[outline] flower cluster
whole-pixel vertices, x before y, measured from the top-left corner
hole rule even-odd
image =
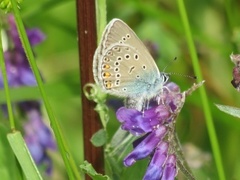
[[[36,163],[37,164],[45,167],[46,171],[46,173],[50,175],[52,171],[52,162],[47,153],[48,148],[49,149],[54,150],[56,149],[56,145],[55,141],[52,137],[52,135],[50,129],[44,124],[41,113],[40,108],[40,103],[36,101],[31,101],[27,102],[23,102],[19,105],[21,109],[25,112],[26,112],[27,122],[24,126],[25,135],[24,138],[31,154]],[[36,107],[39,106],[39,108]]]
[[[127,155],[124,160],[124,165],[129,166],[133,165],[136,161],[147,157],[151,157],[151,160],[148,166],[147,170],[143,179],[146,180],[173,180],[177,173],[177,157],[175,153],[175,150],[171,141],[173,141],[174,131],[176,118],[180,111],[185,101],[185,92],[181,93],[179,87],[171,82],[166,84],[164,88],[162,93],[154,99],[156,103],[150,105],[150,108],[141,112],[135,109],[130,109],[122,107],[118,110],[116,114],[118,119],[122,124],[122,129],[128,131],[136,136],[142,136],[133,143],[134,148],[132,152]]]
[[[25,101],[23,102],[19,102],[14,105],[21,110],[28,120],[24,127],[25,133],[24,138],[32,156],[35,161],[38,165],[45,165],[47,174],[51,173],[52,166],[52,162],[47,154],[47,149],[56,150],[56,144],[54,140],[50,131],[49,127],[44,124],[41,113],[41,102],[37,101]],[[7,74],[9,86],[13,87],[26,86],[36,86],[36,81],[34,75],[31,69],[26,56],[19,37],[13,16],[9,16],[8,19],[9,29],[7,30],[7,34],[9,41],[9,45],[8,49],[4,52],[4,56],[6,65]],[[38,29],[28,29],[27,34],[31,45],[34,46],[42,42],[45,38],[44,34]],[[3,88],[3,79],[0,73],[0,88]],[[3,110],[7,107],[3,104]]]
[[[10,46],[8,50],[4,52],[4,56],[5,60],[8,79],[8,82],[11,87],[26,86],[34,86],[36,85],[36,81],[29,64],[23,48],[20,40],[13,16],[9,16],[8,20],[9,24],[9,29],[7,32],[8,37],[10,42]],[[33,46],[38,44],[42,42],[45,38],[44,34],[38,29],[31,29],[26,31],[31,45]],[[3,87],[2,82],[2,77],[0,76],[1,82],[0,80],[1,86],[2,87]]]

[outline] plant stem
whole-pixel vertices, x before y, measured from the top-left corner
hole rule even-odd
[[[27,57],[36,79],[39,89],[40,92],[42,96],[43,100],[50,122],[50,124],[54,132],[60,152],[62,157],[65,164],[66,170],[70,180],[77,179],[81,179],[80,175],[79,174],[75,163],[66,144],[66,142],[63,135],[61,131],[60,125],[59,125],[57,120],[56,119],[45,91],[43,85],[42,79],[37,67],[31,47],[22,21],[20,15],[19,11],[17,7],[17,4],[15,0],[11,0],[14,15],[16,24],[20,37],[21,41]]]
[[[5,91],[7,106],[8,113],[10,126],[11,130],[14,131],[15,129],[15,125],[13,112],[11,104],[10,94],[8,82],[7,75],[6,66],[5,64],[3,51],[1,35],[2,29],[2,20],[0,23],[0,63],[1,69],[3,80],[4,87]]]
[[[214,157],[218,172],[219,178],[221,180],[225,180],[225,176],[222,163],[220,151],[215,129],[208,100],[206,92],[204,86],[200,88],[200,94],[203,105],[204,113],[206,120],[207,127],[211,144]],[[198,81],[202,81],[202,76],[198,59],[192,36],[185,7],[183,0],[178,0],[178,4],[180,13],[185,31],[188,45],[190,52],[190,53],[192,60],[195,73],[198,78]]]

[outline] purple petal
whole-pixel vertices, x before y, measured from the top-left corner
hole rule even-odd
[[[231,82],[234,88],[235,87],[239,92],[240,88],[240,76],[239,67],[237,66],[233,68],[233,73],[232,71],[233,76],[233,80]]]
[[[150,133],[148,133],[142,136],[137,139],[132,143],[133,147],[134,148],[138,146]]]
[[[30,42],[32,46],[36,45],[42,42],[45,38],[45,36],[40,29],[35,28],[27,30],[27,35]]]
[[[116,114],[117,118],[122,124],[122,129],[126,130],[135,135],[140,135],[144,133],[151,132],[157,126],[161,125],[166,120],[170,117],[170,113],[168,109],[167,109],[165,105],[159,105],[144,111],[144,114],[134,109],[128,109],[124,107],[120,108],[117,112]]]
[[[44,150],[40,144],[39,144],[37,139],[34,137],[28,136],[24,138],[26,139],[25,140],[28,148],[35,162],[38,164],[40,163],[44,155]]]
[[[48,127],[43,124],[42,128],[38,131],[39,142],[43,147],[48,148],[54,150],[56,149],[56,144],[52,136],[51,132]]]
[[[16,26],[14,18],[14,16],[10,15],[8,18],[9,26],[10,24],[10,29],[9,34],[12,39],[14,43],[15,48],[20,50],[23,51],[22,45],[20,40],[18,32]],[[36,28],[32,28],[34,29],[30,29],[26,30],[29,41],[32,46],[36,45],[40,43],[45,39],[45,35],[42,32],[42,31]]]
[[[135,149],[124,159],[124,165],[126,166],[130,166],[136,162],[136,161],[144,158],[151,154],[157,145],[161,140],[164,136],[167,130],[165,126],[162,126],[157,129],[149,134],[141,143],[137,145]]]
[[[4,85],[3,84],[2,74],[0,70],[0,88],[2,89]]]
[[[164,142],[162,142],[156,149],[149,165],[145,175],[143,179],[146,180],[157,180],[161,179],[163,169],[163,165],[167,158],[168,148],[168,143]]]
[[[169,110],[173,113],[180,113],[175,111],[177,110],[180,110],[179,106],[181,108],[185,100],[184,97],[180,91],[179,87],[174,83],[170,82],[171,83],[166,84],[163,92],[156,96],[155,100],[159,103],[168,107]]]
[[[178,85],[173,82],[170,82],[165,85],[168,89],[169,90],[172,92],[179,93],[180,93],[180,89]]]
[[[8,51],[5,52],[4,55],[6,63],[6,67],[8,78],[9,85],[12,87],[15,87],[23,85],[31,85],[36,84],[35,79],[32,73],[27,60],[25,54],[22,53],[15,49],[14,50]]]
[[[116,116],[118,120],[122,123],[126,122],[127,121],[131,121],[132,118],[139,115],[141,115],[143,114],[135,109],[128,109],[124,107],[122,107],[116,112]]]
[[[16,26],[14,17],[13,15],[9,15],[8,18],[8,20],[10,28],[9,28],[10,30],[8,31],[9,35],[12,39],[14,43],[14,46],[18,48],[21,48],[22,47],[18,33]]]
[[[156,118],[163,123],[165,120],[169,118],[171,114],[170,113],[169,109],[164,105],[160,105],[156,107],[155,110],[155,114],[157,114],[157,117]]]
[[[43,122],[41,114],[38,108],[39,103],[29,102],[27,103],[22,103],[21,109],[27,110],[26,114],[28,118],[28,123],[26,123],[24,127],[25,133],[25,139],[28,147],[33,158],[38,165],[42,165],[46,168],[46,172],[49,176],[52,170],[52,161],[48,155],[46,151],[50,149],[55,150],[56,148],[56,144],[49,129]],[[35,105],[30,109],[29,106],[30,105]],[[36,109],[32,108],[37,107]]]
[[[19,68],[19,77],[21,81],[21,84],[24,85],[28,86],[32,86],[36,85],[36,80],[34,75],[31,69],[30,68],[20,67]]]
[[[36,110],[32,110],[27,113],[29,120],[31,124],[31,128],[32,128],[34,132],[34,136],[37,136],[38,138],[38,142],[42,147],[51,149],[55,150],[56,149],[56,145],[55,141],[52,136],[51,132],[47,126],[43,123],[41,113]]]
[[[43,163],[46,167],[46,174],[50,176],[52,172],[53,167],[52,169],[53,165],[52,160],[47,156],[46,155],[43,161]]]
[[[24,113],[31,112],[29,111],[35,110],[40,114],[37,116],[41,115],[40,111],[41,107],[41,103],[39,101],[35,101],[31,100],[33,101],[29,100],[31,101],[25,101],[17,103],[18,106],[20,110]],[[27,113],[28,117],[29,120],[34,118],[34,115],[33,117],[29,116],[29,113],[28,115]],[[35,116],[36,118],[36,115]]]
[[[135,109],[128,109],[124,107],[122,107],[116,112],[116,116],[118,120],[122,123],[122,126],[121,126],[123,130],[130,131],[130,133],[134,134],[135,135],[140,135],[144,133],[145,131],[139,127],[139,120],[142,124],[143,123],[145,122],[141,119],[142,115],[143,114]]]
[[[164,168],[163,173],[162,180],[174,180],[175,177],[177,173],[176,163],[176,159],[175,155],[170,155],[167,160]]]

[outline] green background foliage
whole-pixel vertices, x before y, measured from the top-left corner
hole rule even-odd
[[[240,94],[231,85],[233,64],[228,56],[232,53],[240,53],[240,16],[239,12],[240,4],[237,0],[233,1],[227,0],[223,1],[215,0],[192,1],[188,0],[185,3],[189,21],[198,55],[203,76],[206,81],[204,85],[207,92],[220,147],[225,172],[227,179],[240,179],[240,157],[238,156],[240,147],[239,139],[240,135],[240,121],[236,118],[219,111],[213,103],[240,107]],[[21,14],[26,27],[39,27],[46,35],[46,40],[35,48],[37,64],[45,80],[45,86],[52,106],[57,118],[60,123],[74,157],[78,165],[83,162],[83,139],[82,128],[81,119],[81,99],[83,95],[80,86],[80,79],[78,58],[76,14],[76,1],[48,1],[44,0],[34,1],[26,0],[22,3]],[[148,40],[158,45],[160,56],[156,61],[159,67],[160,71],[169,64],[165,72],[174,72],[186,75],[194,75],[192,64],[181,19],[179,13],[177,2],[164,0],[134,1],[125,0],[119,1],[107,0],[107,15],[108,21],[114,18],[120,18],[130,26],[143,41]],[[202,151],[211,155],[212,151],[203,113],[199,91],[195,91],[191,96],[187,97],[186,102],[177,120],[177,132],[182,143],[191,143]],[[213,157],[199,169],[193,170],[199,179],[218,179]],[[36,88],[19,89],[13,89],[13,100],[36,99],[41,98]],[[66,179],[64,168],[60,155],[50,152],[54,160],[54,175],[52,179]],[[187,90],[195,81],[191,79],[176,75],[171,75],[170,79],[178,84],[182,90]],[[131,175],[137,174],[137,177],[142,177],[147,162],[139,162],[139,164],[129,168],[125,171],[122,177],[126,177],[131,169]],[[111,111],[109,127],[110,134],[120,125]],[[175,57],[179,58],[176,62],[170,63]]]

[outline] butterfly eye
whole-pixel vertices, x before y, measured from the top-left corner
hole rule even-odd
[[[163,73],[162,75],[163,79],[163,82],[167,82],[169,78],[167,74]]]

